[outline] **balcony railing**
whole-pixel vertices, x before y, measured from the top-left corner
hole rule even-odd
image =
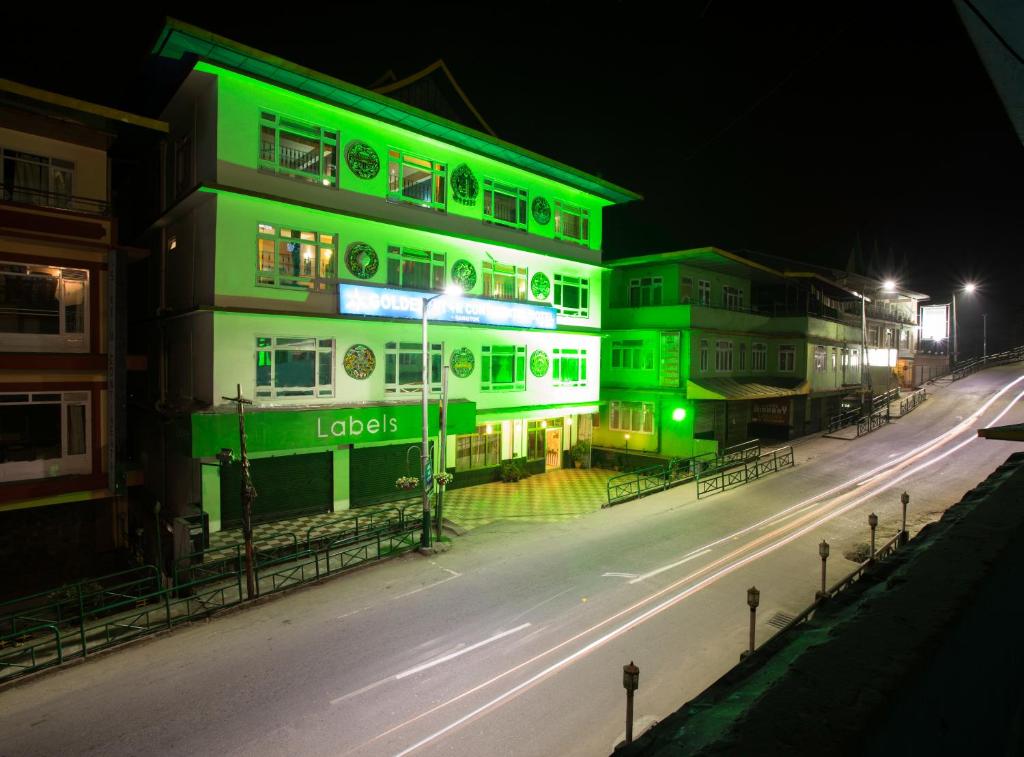
[[[88,214],[106,216],[110,214],[110,206],[108,202],[61,193],[0,182],[0,200],[5,201]]]

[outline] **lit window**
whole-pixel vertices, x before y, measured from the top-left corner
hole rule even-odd
[[[338,176],[338,132],[264,112],[261,118],[259,168],[328,186],[337,186]]]
[[[822,346],[814,346],[814,368],[815,372],[824,372],[826,369],[826,348]],[[786,370],[781,367],[781,353],[780,356],[780,370]]]
[[[62,208],[71,208],[73,204],[72,192],[75,169],[74,162],[27,153],[7,148],[0,150],[2,161],[2,176],[0,176],[0,197],[5,200],[33,205]],[[95,208],[79,208],[77,201],[75,209],[97,209]]]
[[[483,198],[483,213],[485,222],[508,226],[526,231],[527,227],[527,215],[528,195],[527,190],[499,183],[489,179],[484,179]]]
[[[547,454],[547,447],[546,436],[549,429],[561,429],[564,424],[563,418],[548,418],[550,419],[533,420],[527,421],[527,460],[533,460],[544,459]]]
[[[731,372],[732,368],[732,349],[733,345],[731,341],[716,341],[716,372]]]
[[[509,391],[524,390],[526,386],[526,350],[524,346],[500,345],[490,346],[486,345],[481,348],[481,391]]]
[[[589,279],[555,274],[554,279],[554,304],[559,313],[565,316],[571,316],[584,318],[589,317]]]
[[[641,306],[662,305],[663,277],[644,277],[630,280],[629,289],[629,306]]]
[[[60,351],[83,352],[88,350],[87,327],[89,315],[89,272],[81,269],[7,262],[0,262],[0,348],[22,351]]]
[[[614,431],[634,432],[648,434],[653,433],[654,403],[628,402],[611,401],[609,405],[609,428]]]
[[[388,200],[412,203],[444,212],[446,205],[446,165],[427,159],[410,155],[391,148],[389,152],[388,177]]]
[[[388,342],[385,346],[385,393],[422,392],[422,368],[423,352],[421,343],[415,342],[408,343]],[[430,392],[440,392],[442,366],[441,343],[431,343],[430,348]]]
[[[445,272],[446,254],[442,252],[434,252],[395,247],[388,247],[387,280],[390,286],[427,291],[431,290],[443,291],[445,287]]]
[[[474,434],[456,436],[456,471],[462,471],[497,466],[500,462],[501,436],[501,423],[478,425]]]
[[[486,260],[482,263],[483,279],[483,295],[493,299],[517,301],[525,301],[527,297],[527,269]]]
[[[256,337],[256,397],[270,399],[301,397],[329,397],[334,395],[333,375],[334,371],[334,341],[329,339],[280,337]]]
[[[554,232],[555,238],[565,239],[583,244],[589,243],[589,212],[583,208],[556,200],[554,218]]]
[[[611,368],[627,370],[654,370],[654,351],[649,345],[646,349],[643,340],[619,340],[611,342]]]
[[[568,349],[553,348],[552,375],[554,386],[575,387],[587,385],[587,367],[586,350]]]
[[[780,345],[778,354],[779,372],[793,372],[795,369],[795,357],[796,351],[794,345]]]
[[[317,291],[329,290],[337,281],[336,265],[337,261],[336,249],[337,235],[279,227],[266,224],[258,224],[257,285],[307,289]]]

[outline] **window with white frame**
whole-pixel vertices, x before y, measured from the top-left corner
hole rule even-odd
[[[753,343],[751,346],[751,368],[755,371],[762,371],[766,370],[767,360],[767,346],[763,343]]]
[[[496,466],[500,464],[501,436],[501,423],[485,424],[477,426],[474,434],[460,435],[456,436],[456,456],[455,465],[456,471],[463,471]]]
[[[554,274],[554,306],[562,315],[585,318],[589,316],[589,279],[585,278]]]
[[[610,365],[612,369],[635,370],[649,371],[654,369],[654,350],[642,340],[613,340],[610,346]]]
[[[418,342],[386,342],[385,346],[384,361],[385,392],[390,393],[422,392],[422,365],[423,355],[422,344]],[[440,392],[442,368],[442,345],[438,343],[430,343],[430,392]]]
[[[336,131],[264,111],[261,116],[259,168],[324,185],[337,187],[338,177],[338,151],[339,135]]]
[[[485,222],[511,227],[525,231],[527,227],[528,192],[524,189],[485,178],[483,184],[483,214]]]
[[[481,391],[511,391],[524,390],[526,386],[526,346],[506,345],[483,345],[481,349]]]
[[[630,402],[610,401],[609,406],[609,426],[611,430],[616,431],[631,432],[647,434],[653,433],[654,409],[654,403],[640,402]]]
[[[443,212],[446,208],[446,164],[405,153],[396,149],[390,149],[388,167],[388,200],[411,203]]]
[[[91,413],[89,392],[58,392],[0,393],[0,482],[87,473],[91,471]]]
[[[552,350],[553,355],[552,364],[552,377],[555,386],[574,387],[587,386],[587,351],[582,349],[572,349],[556,348]]]
[[[727,285],[723,287],[723,306],[728,309],[743,309],[743,289]]]
[[[746,350],[747,352],[746,344],[742,342],[738,344],[738,370],[742,371],[746,371]]]
[[[82,269],[0,261],[0,348],[28,352],[50,351],[88,352],[89,292],[89,271]]]
[[[584,244],[589,243],[589,210],[556,199],[554,214],[554,237]]]
[[[256,337],[256,397],[262,399],[277,399],[307,397],[330,397],[334,395],[334,340],[305,337]]]
[[[716,342],[716,372],[732,372],[733,342],[729,341],[720,340]]]
[[[679,281],[679,302],[684,304],[692,302],[693,292],[693,278],[681,271]]]
[[[527,284],[528,272],[527,268],[508,264],[504,264],[489,260],[485,260],[482,264],[483,295],[489,298],[510,301],[525,301],[527,297]]]
[[[815,372],[824,372],[826,368],[826,348],[823,346],[814,346],[814,368]],[[781,365],[779,370],[782,370]]]
[[[387,282],[389,286],[428,291],[444,291],[445,285],[446,253],[436,252],[393,246],[388,249],[387,272]]]
[[[337,281],[337,235],[288,228],[262,223],[258,225],[257,244],[257,285],[307,289],[313,291],[324,291],[333,288]]]
[[[644,306],[661,305],[663,300],[663,277],[642,277],[631,279],[629,285],[629,306]]]
[[[711,306],[711,282],[707,280],[698,280],[698,302],[700,305],[707,306]]]
[[[860,362],[859,349],[850,349],[850,366],[855,368],[859,366]]]
[[[0,197],[5,200],[22,203],[49,207],[72,208],[75,164],[70,161],[38,155],[4,147],[0,152],[2,160],[2,174],[0,174]]]
[[[709,341],[701,338],[699,345],[700,345],[699,354],[699,368],[700,372],[705,373],[709,370]]]
[[[837,349],[834,347],[830,347],[830,368],[832,372],[836,371],[838,366],[837,363]]]
[[[778,352],[779,372],[793,372],[795,369],[795,357],[796,351],[794,345],[780,345]]]

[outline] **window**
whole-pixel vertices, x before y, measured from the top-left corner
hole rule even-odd
[[[835,372],[837,369],[837,349],[833,346],[830,350],[830,367],[832,372]]]
[[[754,343],[751,347],[751,366],[753,371],[762,371],[766,370],[766,362],[767,348],[765,344],[761,343]]]
[[[526,346],[499,345],[493,346],[481,346],[481,391],[509,391],[524,390],[526,386]]]
[[[555,386],[572,387],[587,386],[587,350],[553,348],[552,375]]]
[[[456,471],[462,471],[497,466],[500,462],[501,438],[501,424],[486,424],[477,426],[474,434],[466,435],[460,435],[456,437]]]
[[[333,375],[334,371],[334,340],[326,339],[283,337],[256,337],[256,398],[275,399],[298,397],[329,397],[334,395]]]
[[[698,280],[698,304],[705,306],[711,306],[711,285],[710,281],[704,280]]]
[[[192,138],[190,134],[175,140],[172,144],[172,170],[173,192],[175,198],[180,197],[194,186]]]
[[[814,346],[814,368],[815,372],[823,372],[826,368],[826,348],[822,346]],[[780,370],[782,370],[780,363]],[[780,356],[780,362],[781,360],[781,354]]]
[[[388,177],[388,200],[407,202],[444,212],[446,206],[446,165],[423,158],[412,156],[391,148],[389,152]]]
[[[645,348],[643,340],[619,340],[611,342],[611,368],[627,370],[654,370],[654,350],[650,347]]]
[[[793,372],[795,369],[795,347],[792,345],[780,345],[778,354],[779,362],[779,372]]]
[[[0,153],[2,157],[2,176],[0,180],[3,199],[15,202],[61,208],[70,208],[72,204],[72,195],[75,167],[73,162],[4,148]]]
[[[332,288],[337,281],[336,265],[337,261],[336,247],[337,239],[335,235],[280,227],[259,223],[257,239],[257,285],[307,289],[313,291],[324,291]]]
[[[389,342],[385,344],[385,392],[391,393],[422,392],[422,363],[423,355],[422,344],[418,342],[403,343]],[[430,346],[430,392],[440,392],[442,365],[442,344],[433,342]]]
[[[699,359],[699,366],[700,372],[705,373],[709,370],[709,344],[707,340],[701,338],[700,342]]]
[[[689,276],[681,273],[679,283],[679,302],[684,304],[692,302],[693,290],[693,279]]]
[[[574,205],[555,200],[554,231],[555,238],[565,239],[584,244],[589,243],[589,211]]]
[[[494,299],[516,301],[525,301],[527,297],[527,269],[486,260],[482,263],[483,291],[484,296]]]
[[[850,354],[850,363],[851,367],[859,367],[859,349],[851,349]]]
[[[90,392],[47,392],[43,393],[5,393],[0,395],[0,481],[22,480],[60,475],[88,473],[91,469],[91,434]]]
[[[532,420],[527,422],[527,460],[545,459],[547,453],[546,434],[548,428],[563,428],[564,422],[562,418],[550,418],[552,419]]]
[[[555,274],[554,279],[554,304],[557,310],[563,315],[585,318],[589,316],[589,279]]]
[[[653,433],[654,404],[643,402],[627,402],[611,401],[609,407],[609,421],[610,429],[614,431],[634,432],[648,434]]]
[[[743,290],[732,286],[723,286],[723,306],[728,309],[743,309]]]
[[[0,262],[0,347],[22,351],[60,351],[83,352],[88,350],[87,334],[89,291],[89,274],[87,270],[20,263]]]
[[[259,168],[269,170],[324,185],[337,187],[338,177],[338,132],[265,112],[261,116]]]
[[[732,349],[733,345],[731,341],[716,341],[716,372],[731,372],[732,368]]]
[[[442,252],[432,252],[392,246],[388,248],[387,283],[391,286],[411,289],[443,291],[445,287],[445,271],[446,255]]]
[[[527,190],[496,182],[491,179],[484,179],[483,200],[483,209],[484,221],[500,225],[509,226],[525,231],[527,227],[527,215],[528,195]]]
[[[738,368],[741,372],[746,370],[746,344],[741,342],[738,346]]]
[[[662,299],[663,281],[661,276],[630,279],[629,290],[629,306],[641,306],[662,305]]]

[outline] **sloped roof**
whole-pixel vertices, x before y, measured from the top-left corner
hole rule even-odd
[[[390,71],[383,79],[386,83],[377,82],[370,88],[376,92],[471,128],[477,128],[497,138],[496,133],[484,119],[455,79],[442,58],[420,71],[400,80]]]

